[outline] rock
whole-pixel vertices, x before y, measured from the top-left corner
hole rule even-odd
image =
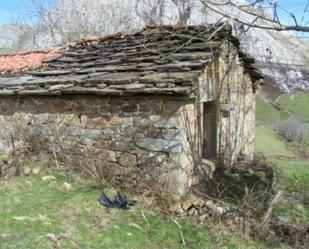
[[[44,182],[50,182],[56,180],[56,177],[52,175],[47,175],[49,176],[45,176],[41,178]]]
[[[168,140],[174,140],[181,141],[185,135],[181,133],[183,132],[179,129],[164,129],[160,132],[162,133],[162,138]],[[184,134],[186,132],[184,131],[183,131]]]
[[[111,162],[115,162],[117,161],[116,154],[114,151],[110,150],[105,150],[104,153],[104,155],[106,159],[107,160]]]
[[[98,83],[97,88],[102,89],[106,88],[108,85],[106,84],[99,84]]]
[[[81,143],[80,144],[87,146],[93,146],[94,142],[95,144],[94,140],[90,139],[86,137],[81,138],[79,142]]]
[[[136,141],[136,145],[141,148],[146,149],[152,151],[168,152],[175,153],[181,153],[182,151],[182,146],[181,141],[175,140],[154,139],[149,138],[144,138],[146,139],[143,139]]]
[[[204,223],[208,216],[208,214],[204,214],[199,217],[199,221],[200,223]]]
[[[192,206],[188,211],[187,211],[190,216],[194,216],[197,210],[195,210],[197,209]]]
[[[63,183],[63,187],[66,191],[70,191],[72,189],[72,185],[66,182]]]
[[[112,150],[119,151],[127,151],[128,149],[128,145],[129,147],[128,143],[120,141],[113,141],[110,146],[111,151]]]
[[[222,214],[226,213],[226,209],[222,207],[217,207],[215,210],[216,214],[219,215],[224,215]]]
[[[120,126],[124,124],[124,120],[122,118],[112,117],[110,123],[111,125]]]
[[[47,235],[47,239],[48,238],[53,241],[57,241],[57,236],[53,233],[48,233]]]
[[[205,202],[202,198],[196,197],[195,198],[193,203],[194,205],[195,206],[199,208],[201,208],[205,206]]]
[[[99,140],[102,136],[102,131],[98,129],[87,129],[82,133],[78,135],[80,135],[85,136],[83,137],[91,140]]]
[[[202,208],[205,204],[204,200],[203,199],[196,196],[192,194],[190,194],[183,203],[182,206],[183,209],[186,210],[190,209],[191,206],[193,206],[197,208]]]
[[[38,175],[41,170],[41,168],[40,167],[36,167],[32,169],[32,174],[34,175]]]
[[[191,176],[189,179],[188,184],[190,187],[198,185],[200,183],[200,179],[199,176]]]
[[[205,206],[209,209],[213,211],[214,210],[216,209],[216,206],[213,201],[210,200],[205,202]]]
[[[81,123],[83,127],[90,129],[105,129],[108,125],[109,123],[107,119],[103,117],[96,117],[92,118],[87,116],[88,115],[82,115],[81,118]]]
[[[49,87],[49,91],[53,91],[60,90],[65,88],[69,88],[75,86],[72,84],[65,85],[61,84],[63,85],[54,85]]]
[[[172,129],[176,128],[180,128],[180,126],[175,119],[176,118],[163,118],[160,116],[159,116],[154,115],[150,117],[150,119],[153,123],[153,126],[157,128],[172,128]]]
[[[137,157],[134,155],[132,155],[128,153],[123,153],[118,160],[119,164],[126,167],[132,167],[136,166],[137,162]]]
[[[31,174],[31,168],[27,166],[26,165],[23,169],[24,176],[25,175],[27,176]]]
[[[211,211],[217,215],[220,215],[218,216],[225,214],[227,212],[228,212],[229,209],[224,207],[220,207],[216,205],[213,201],[210,200],[210,201],[205,202],[205,206],[211,210]]]
[[[193,205],[190,199],[186,199],[182,204],[182,208],[186,211],[192,207]]]
[[[175,213],[179,213],[177,212],[181,210],[181,205],[182,207],[181,202],[177,202],[173,203],[171,206],[170,204],[169,211]]]
[[[289,224],[290,220],[289,217],[279,216],[276,218],[278,219],[278,223],[281,225],[285,225]]]

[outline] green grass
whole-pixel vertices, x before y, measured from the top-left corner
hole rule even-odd
[[[282,138],[274,132],[272,128],[258,127],[256,129],[256,151],[262,153],[266,156],[278,156],[291,157],[293,156],[293,152],[288,147]]]
[[[0,181],[0,249],[47,249],[60,248],[71,249],[75,248],[90,249],[103,248],[114,249],[165,248],[172,249],[185,248],[200,249],[204,248],[215,249],[223,248],[232,249],[262,249],[267,247],[261,243],[257,243],[239,233],[235,234],[230,232],[222,225],[210,228],[206,225],[197,227],[189,218],[183,218],[177,221],[181,224],[183,234],[186,242],[186,247],[182,244],[179,229],[173,222],[165,220],[155,212],[144,210],[149,226],[141,214],[141,207],[137,206],[128,211],[113,209],[106,210],[99,205],[97,198],[100,190],[86,183],[73,185],[72,191],[65,191],[62,186],[65,180],[61,176],[54,181],[47,183],[38,176],[29,176]],[[47,234],[54,234],[56,240],[48,238]]]
[[[304,161],[300,160],[271,160],[271,163],[275,165],[274,166],[279,172],[282,176],[279,180],[278,184],[282,188],[287,190],[291,192],[307,192],[309,195],[309,162],[308,160]]]
[[[309,113],[308,109],[309,103],[309,93],[299,92],[292,97],[288,95],[283,95],[278,98],[277,101],[283,108],[292,112],[298,115],[304,119],[307,121],[305,122],[309,122]]]
[[[275,116],[278,111],[273,107],[265,102],[259,97],[257,97],[256,100],[256,124],[259,125],[271,125],[273,122]]]
[[[278,216],[284,217],[288,217],[291,222],[295,222],[309,225],[309,209],[300,203],[297,202],[293,199],[285,198],[280,204],[278,208],[275,211],[275,215]]]
[[[145,212],[151,226],[149,227],[141,215],[141,211],[137,208],[131,211],[113,210],[106,211],[96,202],[100,191],[90,185],[77,185],[70,191],[65,191],[62,186],[64,182],[61,178],[49,183],[43,182],[40,177],[31,176],[18,178],[0,182],[0,249],[23,249],[27,248],[36,249],[53,249],[53,243],[46,235],[52,233],[56,235],[61,248],[76,248],[76,244],[82,249],[92,248],[199,248],[215,248],[211,236],[207,227],[198,228],[185,219],[180,221],[187,242],[190,247],[183,247],[178,228],[174,223],[165,221],[159,215]],[[134,227],[131,223],[138,224],[141,229]]]
[[[273,164],[278,176],[278,181],[275,187],[277,189],[283,190],[287,193],[292,193],[297,196],[309,195],[309,161],[293,160],[272,160],[271,163]],[[287,195],[283,200],[275,212],[275,215],[279,216],[288,217],[291,222],[301,223],[309,225],[309,209],[302,203],[301,198],[298,202],[296,198],[289,198]]]
[[[259,96],[257,96],[256,101],[256,125],[272,125],[274,120],[277,115],[279,115],[281,121],[287,120],[290,115],[288,112],[284,111],[280,111],[276,109],[271,105],[262,100]]]

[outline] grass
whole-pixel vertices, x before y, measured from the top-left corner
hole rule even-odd
[[[256,151],[259,152],[263,153],[266,157],[269,156],[275,156],[292,157],[293,153],[288,147],[282,138],[274,132],[272,128],[261,127],[257,127],[256,130]]]
[[[304,92],[300,92],[292,96],[286,94],[281,96],[277,99],[277,101],[283,108],[292,112],[298,115],[308,122],[309,122],[309,114],[308,110],[309,102],[309,94]]]
[[[186,219],[179,221],[189,247],[182,246],[178,228],[174,223],[166,221],[154,213],[146,213],[150,226],[149,227],[141,215],[141,210],[137,209],[129,211],[103,209],[97,201],[99,190],[87,184],[77,185],[70,191],[63,190],[64,179],[60,179],[47,183],[37,176],[31,176],[12,179],[0,182],[0,248],[9,249],[22,249],[27,248],[36,249],[52,249],[54,243],[59,243],[61,248],[99,248],[215,248],[209,231],[207,227],[198,228]],[[54,242],[48,238],[47,234],[53,234],[59,239]]]
[[[295,222],[300,221],[301,223],[309,225],[309,211],[308,207],[307,209],[301,204],[292,199],[286,198],[280,203],[280,204],[278,208],[274,211],[276,216],[287,217],[291,220],[289,221]]]
[[[309,225],[309,210],[308,206],[304,205],[303,201],[297,197],[309,195],[309,161],[293,160],[272,160],[271,162],[276,170],[278,178],[278,182],[274,188],[284,190],[288,195],[280,204],[278,208],[275,212],[275,215],[284,217],[288,217],[290,221],[295,222],[298,224],[300,223]],[[292,194],[292,198],[288,196]]]
[[[137,206],[128,211],[113,209],[107,210],[101,207],[97,201],[100,190],[87,183],[72,184],[73,188],[69,191],[63,188],[64,178],[60,177],[50,182],[44,182],[40,176],[29,176],[0,181],[0,249],[47,249],[60,248],[71,249],[80,248],[87,249],[106,248],[110,249],[169,248],[192,248],[197,249],[201,248],[218,249],[224,248],[231,249],[262,249],[267,247],[261,243],[257,243],[242,235],[229,232],[224,226],[219,224],[214,228],[206,225],[197,227],[189,218],[183,218],[177,221],[181,224],[183,234],[186,242],[186,246],[182,245],[179,229],[174,223],[163,218],[155,212],[144,210],[149,226],[141,214],[141,206]]]
[[[297,93],[292,100],[288,95],[282,95],[277,101],[286,112],[280,112],[270,105],[266,103],[259,98],[257,98],[257,111],[256,118],[258,127],[256,127],[256,148],[257,152],[262,152],[271,166],[272,164],[278,181],[274,188],[286,191],[287,195],[276,210],[274,214],[277,216],[285,217],[295,224],[309,224],[309,211],[308,206],[304,205],[303,201],[301,200],[303,196],[309,196],[309,161],[300,156],[302,156],[309,151],[309,147],[308,144],[300,145],[295,145],[288,143],[274,132],[271,126],[270,127],[266,126],[271,124],[274,116],[280,113],[281,120],[286,120],[290,114],[287,111],[295,114],[301,117],[307,121],[309,120],[309,112],[306,110],[309,103],[309,94],[301,93]]]
[[[290,115],[288,112],[284,111],[280,111],[276,109],[271,105],[262,100],[259,96],[257,96],[256,101],[256,125],[260,126],[261,125],[272,125],[275,118],[278,114],[280,116],[280,120],[282,121],[287,120]]]
[[[43,182],[39,177],[29,177],[25,178],[18,178],[8,181],[2,182],[0,200],[1,204],[0,213],[0,235],[1,239],[0,248],[53,248],[51,241],[47,238],[47,234],[52,233],[59,237],[68,238],[61,241],[62,248],[74,248],[74,244],[77,243],[83,248],[146,248],[150,242],[159,248],[161,241],[165,243],[163,247],[170,247],[174,245],[182,249],[177,228],[171,224],[167,224],[159,230],[158,228],[162,220],[154,215],[148,217],[152,227],[152,232],[149,236],[144,230],[145,226],[138,211],[127,212],[119,210],[112,210],[116,212],[108,212],[100,207],[97,201],[99,190],[90,186],[76,186],[73,190],[69,192],[62,190],[63,181],[59,180],[48,183]],[[187,228],[188,225],[184,224],[184,230],[193,232],[187,233],[188,239],[194,232],[197,245],[200,241],[198,237],[202,237],[202,233],[191,227]],[[132,228],[129,224],[133,220],[140,225],[142,230]],[[209,238],[207,232],[203,231],[203,241],[206,247]],[[15,220],[19,217],[27,217],[27,220]]]
[[[282,188],[287,190],[291,192],[308,192],[309,194],[309,162],[308,160],[304,161],[300,160],[273,160],[271,161],[275,168],[279,170],[279,172],[282,176],[279,180],[278,184]]]
[[[256,100],[256,124],[259,125],[271,125],[277,112],[273,107],[265,102],[259,97],[257,97]]]

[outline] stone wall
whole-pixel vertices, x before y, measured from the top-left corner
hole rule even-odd
[[[196,132],[196,114],[194,100],[178,100],[159,98],[104,98],[92,96],[43,97],[2,97],[0,101],[0,150],[4,151],[10,148],[12,135],[16,144],[22,137],[22,132],[28,131],[32,133],[36,132],[48,139],[49,143],[62,143],[78,153],[86,153],[90,150],[99,150],[112,169],[123,168],[142,174],[143,170],[158,167],[166,172],[166,176],[160,175],[160,178],[167,177],[177,194],[183,194],[190,181],[190,177],[192,173],[194,158],[192,154],[194,150],[192,146]]]
[[[250,78],[249,73],[245,71],[243,64],[238,55],[236,48],[231,44],[227,43],[222,46],[220,56],[207,66],[204,74],[200,77],[199,84],[199,99],[200,103],[211,101],[216,101],[217,105],[217,144],[218,158],[223,161],[227,165],[233,164],[240,159],[250,160],[254,157],[255,119],[255,94],[252,82]],[[203,105],[200,105],[200,113],[203,113]]]

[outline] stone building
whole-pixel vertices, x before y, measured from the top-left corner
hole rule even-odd
[[[227,166],[235,164],[239,160],[250,160],[254,153],[255,104],[255,89],[262,76],[253,66],[254,60],[241,52],[238,39],[232,36],[231,26],[221,24],[210,26],[191,26],[180,28],[169,26],[149,27],[133,34],[117,34],[100,38],[90,38],[49,53],[33,53],[21,55],[17,65],[9,66],[13,61],[10,56],[0,58],[1,75],[0,80],[0,150],[9,150],[13,137],[16,143],[20,138],[19,128],[31,131],[38,131],[50,141],[58,141],[54,136],[61,136],[64,144],[81,154],[91,150],[98,150],[111,169],[124,169],[135,174],[142,174],[147,169],[146,179],[158,169],[166,169],[159,174],[158,179],[168,179],[176,193],[183,194],[192,182],[194,169],[202,164],[204,158]],[[34,62],[29,60],[35,56],[40,58]]]

